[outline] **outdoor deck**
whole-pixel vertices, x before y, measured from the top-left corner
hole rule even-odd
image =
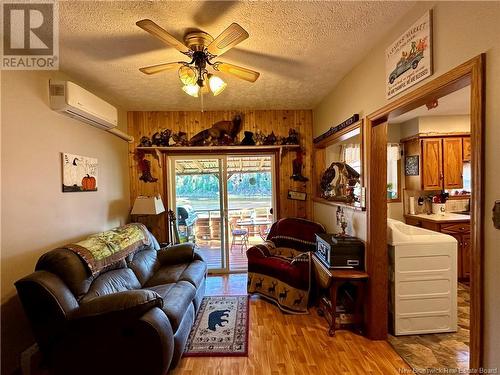
[[[210,241],[197,241],[198,250],[207,262],[209,270],[212,269],[221,269],[221,257],[220,240],[212,240]],[[247,271],[247,264],[246,249],[240,245],[233,245],[229,252],[229,271]],[[260,236],[250,236],[249,239],[247,248],[255,244],[264,242]]]

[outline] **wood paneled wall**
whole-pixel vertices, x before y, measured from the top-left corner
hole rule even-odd
[[[209,128],[216,122],[222,120],[230,120],[237,114],[241,114],[243,118],[242,130],[239,136],[241,140],[244,130],[255,132],[259,130],[266,134],[274,131],[275,135],[287,136],[290,128],[296,129],[300,133],[301,146],[305,152],[304,159],[304,175],[310,178],[310,182],[296,182],[290,179],[292,172],[292,162],[295,157],[295,152],[291,151],[283,155],[279,170],[279,203],[280,208],[279,217],[293,217],[312,218],[312,147],[312,110],[255,110],[253,111],[223,111],[191,112],[182,111],[170,112],[128,112],[128,133],[134,136],[135,141],[129,147],[129,153],[131,206],[138,195],[150,195],[160,194],[165,203],[167,199],[166,163],[162,163],[162,169],[153,155],[147,154],[146,158],[151,161],[152,175],[159,180],[155,183],[146,183],[139,180],[140,173],[135,156],[136,148],[142,136],[150,136],[159,130],[167,128],[174,132],[183,131],[190,137],[202,130]],[[163,214],[153,218],[148,218],[148,225],[160,241],[166,241],[166,215]],[[306,192],[308,197],[305,202],[287,199],[288,189]]]

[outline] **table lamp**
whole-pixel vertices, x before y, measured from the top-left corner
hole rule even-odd
[[[131,215],[145,216],[150,215],[156,215],[161,213],[165,211],[165,207],[164,206],[160,195],[151,197],[147,196],[138,196],[135,200],[131,213]]]

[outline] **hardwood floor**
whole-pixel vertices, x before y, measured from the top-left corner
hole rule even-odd
[[[411,370],[386,341],[371,341],[348,331],[338,330],[334,338],[327,336],[327,322],[316,313],[316,309],[312,307],[310,315],[298,315],[284,314],[274,305],[253,295],[250,299],[249,357],[195,357],[183,358],[171,374],[201,374],[205,375],[218,374],[268,374],[272,375],[285,374],[329,375],[334,374],[378,374],[382,375],[397,374],[411,374]],[[233,274],[225,276],[209,276],[207,286],[207,295],[215,295],[246,294],[246,274]]]

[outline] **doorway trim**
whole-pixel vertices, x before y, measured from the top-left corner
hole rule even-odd
[[[386,339],[388,332],[388,267],[386,237],[387,225],[386,194],[385,188],[386,176],[382,172],[386,169],[387,163],[386,155],[387,129],[386,123],[390,114],[396,116],[414,109],[469,85],[471,89],[471,135],[472,161],[471,233],[470,286],[471,295],[470,304],[470,353],[469,368],[474,369],[481,367],[483,360],[483,260],[484,238],[484,138],[485,116],[485,54],[481,54],[388,104],[367,116],[364,125],[366,152],[365,186],[367,187],[367,250],[366,261],[370,280],[368,288],[367,319],[367,334],[370,339]]]

